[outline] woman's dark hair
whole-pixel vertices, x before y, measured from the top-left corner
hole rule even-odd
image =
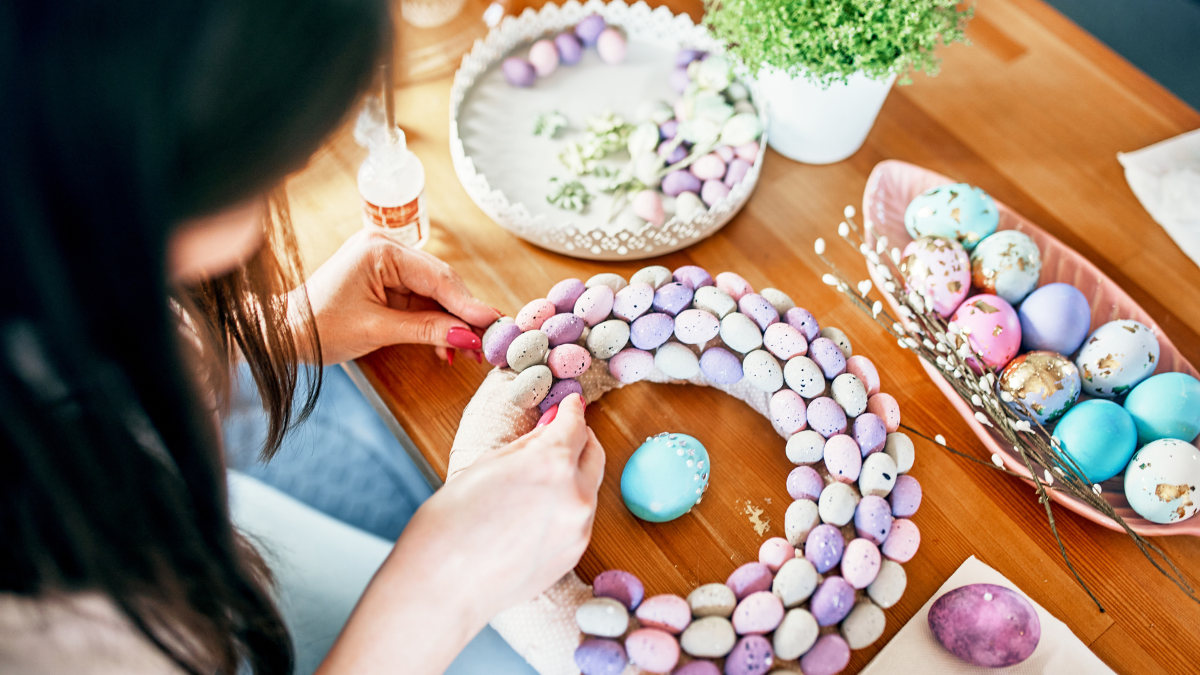
[[[290,673],[292,646],[259,572],[230,522],[214,407],[230,358],[246,359],[264,396],[272,432],[264,453],[270,456],[288,426],[312,407],[314,392],[292,417],[298,354],[320,352],[304,298],[305,328],[288,323],[285,291],[303,278],[286,214],[276,188],[307,160],[367,86],[392,26],[383,0],[30,0],[0,3],[0,591],[45,599],[83,590],[104,592],[150,640],[190,673],[234,672],[245,662],[257,673]],[[172,287],[165,268],[168,238],[180,223],[245,201],[262,194],[267,244],[243,269],[187,290]],[[181,332],[201,337],[199,349],[190,349]]]

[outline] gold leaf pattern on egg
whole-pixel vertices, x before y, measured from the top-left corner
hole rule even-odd
[[[973,306],[986,314],[993,314],[999,311],[997,308],[982,300],[978,300],[972,303]]]
[[[1190,486],[1186,484],[1173,485],[1164,483],[1156,486],[1154,493],[1157,498],[1164,502],[1169,502],[1186,495],[1190,495]],[[1183,505],[1187,506],[1191,505],[1190,499]]]
[[[1123,325],[1121,327],[1126,330],[1132,334],[1136,334],[1137,330],[1137,326]]]
[[[1122,367],[1122,363],[1112,354],[1107,354],[1098,361],[1096,365],[1100,370],[1107,371],[1107,374],[1111,374]]]
[[[960,281],[955,280],[947,283],[947,288],[950,292],[954,293],[958,293],[962,289],[962,285]]]
[[[961,223],[961,208],[956,207],[951,210],[950,215],[953,220],[957,223]]]
[[[995,325],[992,332],[993,336],[1000,336],[1004,330],[1001,325]]]

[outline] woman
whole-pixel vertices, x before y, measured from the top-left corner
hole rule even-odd
[[[279,186],[342,120],[368,82],[390,26],[385,0],[196,0],[103,2],[64,0],[0,4],[0,356],[0,672],[89,672],[290,673],[293,647],[270,595],[269,570],[230,523],[217,425],[232,362],[243,358],[255,376],[271,421],[266,455],[312,406],[317,385],[294,417],[292,399],[303,373],[299,362],[333,363],[400,341],[478,350],[478,331],[496,318],[443,262],[367,233],[356,235],[304,285]],[[495,611],[533,596],[574,566],[588,542],[604,453],[584,421],[581,400],[565,400],[556,419],[452,480],[421,508],[373,580],[322,667],[322,673],[438,673]]]

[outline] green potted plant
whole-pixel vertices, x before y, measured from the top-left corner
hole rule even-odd
[[[775,150],[792,159],[815,164],[833,163],[849,157],[863,144],[893,83],[900,77],[902,85],[910,82],[909,75],[914,69],[935,75],[940,62],[933,52],[938,45],[965,41],[964,27],[974,11],[951,0],[706,0],[705,24],[760,84],[769,114],[768,142]]]

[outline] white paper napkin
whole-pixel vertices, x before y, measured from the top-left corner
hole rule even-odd
[[[1127,181],[1135,195],[1153,218],[1162,226],[1188,256],[1200,266],[1200,128],[1130,153],[1118,153],[1117,158],[1124,167]]]
[[[971,665],[950,654],[937,642],[928,626],[928,611],[935,600],[951,590],[974,583],[988,583],[1007,587],[1025,595],[1021,590],[999,572],[972,556],[966,560],[921,609],[862,671],[863,675],[900,675],[910,673],[921,675],[963,674],[1000,675],[1105,675],[1114,673],[1080,641],[1065,624],[1031,599],[1041,623],[1041,639],[1033,654],[1021,664],[1005,668],[985,668]]]

